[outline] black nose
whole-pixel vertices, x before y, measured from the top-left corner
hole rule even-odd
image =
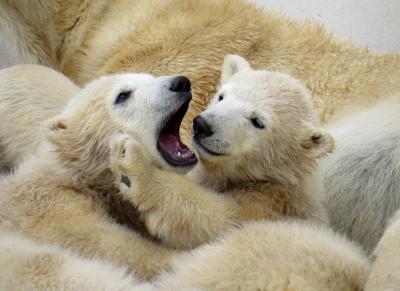
[[[208,124],[204,118],[199,115],[193,121],[193,132],[194,136],[199,136],[208,137],[212,135],[213,133],[213,132]]]
[[[191,83],[189,79],[187,77],[183,76],[177,76],[179,77],[175,77],[171,82],[170,86],[170,90],[174,92],[190,92],[191,90]]]

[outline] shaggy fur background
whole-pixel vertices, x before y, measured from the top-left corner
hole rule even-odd
[[[292,17],[300,19],[308,19],[321,22],[330,30],[335,31],[341,38],[349,38],[358,46],[366,46],[375,51],[382,52],[395,52],[400,51],[400,18],[400,1],[396,0],[354,0],[350,1],[344,0],[323,1],[317,0],[302,0],[292,1],[270,0],[248,0],[268,9],[278,9],[283,11]],[[12,54],[4,40],[0,34],[0,68],[9,66],[15,64]]]

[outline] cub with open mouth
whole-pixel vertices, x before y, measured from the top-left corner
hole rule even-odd
[[[178,76],[174,77],[161,77],[157,78],[157,85],[153,85],[154,89],[148,88],[148,92],[144,92],[145,96],[141,100],[131,96],[137,93],[132,90],[127,90],[121,93],[121,98],[115,101],[114,109],[118,114],[117,118],[123,118],[122,123],[126,123],[125,119],[129,120],[133,125],[129,128],[125,128],[123,132],[139,141],[154,164],[161,169],[182,173],[186,173],[190,170],[197,164],[198,160],[194,152],[190,150],[188,146],[182,142],[180,135],[180,128],[184,117],[189,108],[192,97],[191,84],[190,80],[184,76]],[[156,94],[164,94],[163,98]],[[128,201],[130,197],[125,197]],[[152,96],[155,96],[154,101]]]
[[[41,244],[50,244],[67,249],[85,258],[94,258],[106,261],[125,268],[140,279],[150,279],[170,264],[177,251],[155,243],[120,225],[110,215],[115,216],[116,212],[110,211],[112,198],[118,201],[122,198],[114,184],[114,178],[110,165],[110,143],[114,135],[124,133],[129,134],[139,140],[154,164],[165,172],[170,171],[186,172],[196,164],[197,158],[180,140],[178,129],[191,99],[191,87],[188,78],[172,76],[156,77],[149,74],[135,73],[104,76],[89,83],[68,100],[67,105],[55,116],[46,122],[43,128],[42,140],[35,153],[29,154],[15,170],[7,176],[3,176],[0,183],[0,222],[4,222],[12,231]],[[17,92],[26,92],[17,102],[33,96],[45,98],[50,96],[39,93],[51,91],[42,89],[41,85],[19,80],[11,83],[18,87]],[[65,87],[73,87],[66,78],[52,78],[60,83],[51,83],[55,90]],[[15,100],[12,90],[2,91],[2,100]],[[29,69],[32,74],[43,71],[36,66]],[[56,73],[47,69],[49,75]],[[14,78],[18,78],[18,74],[13,73]],[[31,255],[25,252],[20,256]],[[16,275],[10,273],[11,279]],[[56,279],[51,275],[52,282]],[[41,103],[41,99],[35,101]]]
[[[253,70],[247,61],[237,55],[226,56],[222,69],[221,86],[214,99],[205,111],[195,118],[193,124],[193,144],[199,156],[199,163],[187,176],[156,168],[142,143],[123,135],[115,141],[112,162],[120,189],[137,207],[150,233],[157,237],[166,245],[178,248],[191,248],[211,240],[227,230],[249,220],[298,218],[321,222],[327,222],[326,210],[323,206],[323,187],[319,178],[316,160],[333,150],[334,142],[331,136],[319,128],[316,117],[312,108],[311,96],[300,82],[285,74],[263,70]],[[121,174],[126,180],[135,180],[133,184],[121,183]]]

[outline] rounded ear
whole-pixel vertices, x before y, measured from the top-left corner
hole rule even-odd
[[[66,120],[60,115],[56,116],[46,120],[42,123],[42,128],[46,129],[47,134],[46,135],[49,140],[53,140],[54,137],[58,136],[61,132],[63,133],[67,128]]]
[[[67,125],[66,120],[61,116],[59,115],[44,121],[42,125],[45,130],[47,130],[46,135],[47,139],[51,142],[54,142],[61,137],[60,136],[61,134],[62,136],[67,128]]]
[[[238,55],[229,54],[231,55],[226,55],[222,66],[221,73],[221,79],[220,83],[223,84],[235,74],[240,71],[243,70],[247,69],[251,69],[251,67],[249,63],[242,57]]]
[[[311,158],[315,158],[315,159],[323,157],[328,154],[334,151],[335,147],[335,142],[333,137],[327,132],[323,130],[312,125],[308,125],[305,131],[301,141],[301,145],[306,151],[306,155]]]
[[[68,128],[67,127],[65,119],[61,116],[56,116],[52,118],[45,121],[45,126],[52,131],[64,130]]]

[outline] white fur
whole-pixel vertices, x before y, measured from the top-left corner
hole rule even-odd
[[[366,286],[366,291],[374,291],[378,290],[393,291],[399,290],[400,286],[400,248],[399,244],[400,236],[400,210],[395,215],[391,220],[391,222],[378,244],[373,253],[374,261],[372,267]]]
[[[49,25],[48,13],[54,4],[48,1],[4,0],[0,6],[0,38],[5,39],[8,61],[9,65],[28,64],[36,64],[51,65],[52,56],[50,52],[51,48],[50,42],[48,38],[54,36],[54,32],[52,25]],[[45,36],[45,30],[47,35]]]
[[[230,168],[240,177],[247,175],[260,180],[269,180],[264,176],[269,175],[275,179],[281,179],[286,183],[298,183],[298,174],[292,165],[310,159],[316,159],[332,151],[334,147],[334,143],[329,134],[320,131],[313,109],[311,96],[300,81],[286,74],[265,70],[253,70],[246,60],[237,55],[227,55],[223,64],[221,85],[216,95],[206,109],[200,115],[207,123],[213,132],[212,136],[194,138],[194,145],[200,156],[208,162],[222,160],[226,168]],[[250,164],[253,157],[257,157],[256,161],[253,161],[251,173],[242,173],[237,169]],[[318,133],[321,138],[317,145],[308,142],[314,133]],[[255,117],[265,128],[256,128],[252,122]],[[304,172],[303,165],[298,165],[302,176]],[[307,151],[303,146],[304,142],[308,143]],[[219,155],[210,155],[208,150]],[[263,159],[258,159],[259,155],[263,155]],[[307,170],[312,171],[309,165]]]
[[[25,156],[33,151],[44,137],[43,122],[47,119],[61,112],[61,111],[70,98],[81,90],[62,74],[43,66],[33,65],[22,65],[0,70],[0,170],[5,170],[8,168],[13,168],[19,164]]]
[[[74,98],[73,97],[63,112],[49,122],[58,128],[52,129],[56,131],[62,131],[63,127],[61,123],[65,119],[72,122],[75,121],[67,117],[80,113],[85,114],[91,104],[91,100],[101,100],[105,102],[107,106],[99,106],[110,113],[112,121],[119,123],[124,130],[132,131],[141,142],[150,144],[149,149],[156,155],[155,143],[156,133],[159,128],[162,119],[170,113],[166,109],[170,108],[171,103],[177,102],[173,96],[169,96],[168,90],[169,78],[165,77],[157,78],[144,74],[128,74],[105,77],[89,85]],[[49,162],[50,169],[52,161],[51,155],[44,155],[52,152],[48,145],[43,144],[39,149],[38,156],[32,156],[31,160],[27,159],[18,170],[16,175],[5,179],[9,184],[14,179],[23,179],[25,175],[36,172],[34,171]],[[74,271],[82,272],[88,267],[86,275],[90,278],[94,274],[91,272],[93,263],[77,262],[72,262],[67,267],[60,269],[66,274],[58,278],[63,282],[63,278],[71,284],[76,280]],[[264,235],[268,235],[271,231],[255,228],[256,236],[261,238],[262,243],[253,244],[251,238],[246,244],[246,249],[250,249],[258,258],[258,248],[266,246],[268,252],[269,245],[265,243]],[[248,269],[249,273],[235,281],[223,280],[227,284],[231,283],[235,286],[245,286],[242,284],[252,284],[254,275],[257,274],[258,269]],[[364,269],[362,260],[358,260],[357,254],[355,254],[356,259],[342,262],[356,265],[356,275],[350,279],[355,279],[358,285]],[[227,259],[229,262],[224,264],[229,266],[231,261],[233,269],[227,269],[227,273],[232,277],[236,274],[237,267],[235,261],[236,259],[242,262],[247,259],[246,252],[241,258],[232,256],[232,254],[237,252],[232,252]],[[125,104],[121,105],[114,104],[116,98],[121,90],[130,90],[133,92],[131,97]],[[3,209],[1,218],[7,220],[12,210],[7,207],[6,200],[2,199],[1,204],[4,208]],[[56,252],[55,257],[56,261],[64,260],[63,254]],[[70,178],[61,171],[56,174],[66,181]],[[203,287],[202,285],[196,286],[197,282],[193,281],[193,286],[184,286],[178,289]],[[268,266],[263,260],[254,259],[259,265]],[[18,267],[18,260],[15,260],[16,256],[11,256],[10,260]],[[39,277],[36,277],[23,281],[30,286],[31,282]],[[285,258],[290,261],[292,257],[297,258],[294,254],[288,254]],[[53,280],[47,281],[43,281],[39,279],[39,284],[45,284],[48,282],[59,282]],[[173,285],[160,288],[163,290],[168,290],[168,288],[175,290]],[[338,265],[328,266],[328,270],[336,270]],[[203,264],[195,259],[192,263],[196,270],[196,264]],[[109,284],[120,284],[117,277],[114,282],[112,279]],[[111,278],[100,270],[102,278]],[[98,282],[87,279],[85,283],[90,284]],[[219,248],[224,258],[225,255],[224,248]],[[312,280],[318,280],[319,277],[313,278],[314,274],[310,274]],[[245,232],[240,237],[247,237],[249,233]],[[195,274],[193,278],[201,278],[201,276]],[[337,258],[337,252],[333,251],[334,257]],[[283,228],[283,233],[291,230]],[[113,269],[108,268],[107,271],[113,273]],[[307,256],[305,256],[305,260],[299,263],[307,262]],[[181,277],[177,275],[177,280],[187,277]],[[308,236],[314,238],[313,232]],[[100,268],[94,264],[93,269]],[[294,231],[296,237],[298,237],[298,232]],[[210,276],[217,273],[209,272]],[[147,130],[142,130],[134,131],[138,128]],[[140,286],[140,288],[146,288],[149,286]],[[96,92],[95,96],[91,96],[93,92]],[[101,110],[98,114],[105,114]],[[345,251],[345,258],[349,254]],[[347,276],[343,272],[339,275]],[[11,205],[15,208],[19,205]],[[282,247],[278,243],[276,247]],[[307,239],[305,245],[309,244]],[[68,129],[69,124],[65,123]],[[29,200],[25,202],[29,205]],[[20,213],[24,213],[22,208]],[[28,221],[29,217],[24,217]],[[226,241],[230,241],[230,236]],[[26,255],[22,251],[21,255]],[[203,260],[201,255],[199,260]],[[14,272],[9,275],[14,276]],[[98,104],[96,101],[92,104]],[[77,123],[82,120],[76,120]],[[151,120],[146,122],[142,120]],[[114,285],[105,285],[110,286],[114,287]],[[282,239],[286,240],[286,236]],[[30,256],[29,252],[26,256]],[[204,257],[208,257],[207,253]],[[64,266],[63,262],[60,266]],[[99,284],[103,282],[99,280]]]
[[[328,129],[336,140],[337,148],[336,152],[320,162],[323,175],[325,188],[328,195],[328,208],[332,225],[337,230],[346,234],[352,239],[363,245],[366,250],[372,251],[385,229],[389,220],[400,206],[400,99],[397,97],[392,100],[386,101],[366,110],[332,125]]]
[[[188,177],[169,171],[159,170],[146,156],[147,147],[129,136],[123,135],[115,138],[112,146],[111,165],[122,195],[136,206],[149,232],[167,246],[177,248],[192,248],[211,241],[229,229],[249,220],[304,219],[327,223],[327,216],[322,201],[324,197],[322,185],[315,160],[333,149],[334,143],[330,135],[319,129],[311,104],[311,97],[300,83],[288,75],[262,70],[252,70],[249,65],[226,80],[219,92],[226,97],[222,100],[218,96],[193,124],[195,147],[199,151],[200,163]],[[227,57],[223,67],[238,68],[240,64],[232,66],[231,60],[241,60],[241,64],[246,63],[244,59],[237,57]],[[250,119],[255,116],[265,122],[265,127],[255,126]],[[212,134],[206,134],[206,123],[212,128]]]
[[[155,160],[160,161],[158,152],[155,147],[159,126],[166,115],[170,114],[167,109],[173,102],[180,102],[178,97],[174,99],[168,88],[172,77],[160,77],[156,79],[148,74],[118,74],[101,78],[87,86],[83,94],[78,94],[80,89],[63,75],[47,67],[36,65],[22,65],[0,70],[0,171],[5,171],[14,168],[21,163],[25,156],[33,152],[43,139],[46,127],[55,118],[63,117],[56,115],[62,111],[65,117],[74,113],[77,109],[85,107],[91,99],[86,97],[92,95],[97,90],[102,90],[108,101],[107,110],[117,110],[116,118],[131,121],[130,127],[134,129],[139,119],[140,126],[147,129],[136,137],[147,146]],[[112,105],[119,91],[132,90],[134,95],[129,102],[129,107],[123,106],[119,108]],[[161,162],[160,166],[169,167],[167,163]],[[112,87],[107,87],[110,82],[114,82]],[[143,125],[143,119],[149,122]],[[138,91],[138,84],[143,84]],[[144,119],[143,116],[150,116]]]
[[[14,12],[4,10],[4,6],[2,10],[0,7],[0,38],[7,41],[4,42],[6,55],[7,65],[30,64],[39,64],[40,60],[33,50],[29,47],[30,43],[22,41],[20,41],[31,34],[28,27],[18,22],[12,21],[12,17],[17,18],[16,14],[13,16]]]
[[[81,94],[76,95],[68,104],[62,114],[55,118],[59,119],[68,118],[69,114],[74,114],[82,108],[87,108],[87,104],[91,102],[90,96],[98,96],[93,92],[102,92],[106,100],[106,107],[115,120],[129,132],[135,136],[148,150],[154,161],[161,167],[170,168],[169,164],[162,158],[156,146],[159,132],[164,124],[166,118],[176,111],[183,103],[180,97],[169,89],[171,81],[174,77],[169,77],[165,76],[156,78],[149,74],[114,74],[116,75],[104,76],[97,80],[90,83]],[[120,92],[131,91],[131,96],[125,104],[116,106],[115,101]]]
[[[157,155],[155,143],[156,135],[163,121],[184,102],[177,93],[169,90],[172,77],[155,77],[145,74],[123,74],[105,77],[91,83],[71,98],[63,111],[46,122],[46,135],[36,137],[39,144],[36,150],[24,157],[13,173],[2,177],[0,183],[0,225],[6,225],[13,232],[8,240],[8,230],[0,229],[0,244],[0,270],[0,284],[5,284],[3,290],[92,290],[131,290],[136,281],[126,275],[124,269],[115,269],[105,261],[129,268],[130,272],[147,279],[164,266],[175,252],[157,245],[122,227],[108,216],[101,196],[113,187],[111,174],[108,181],[101,174],[109,168],[109,142],[112,135],[121,132],[137,133],[137,138],[151,144],[153,153]],[[18,83],[18,68],[3,73],[16,85],[15,91],[3,91],[0,99],[12,101],[14,92],[18,91],[29,100],[41,93],[51,100],[51,84],[58,90],[69,84],[67,79],[60,78],[55,71],[44,70],[58,81],[43,87],[43,83],[29,84],[25,79]],[[133,91],[129,98],[123,103],[115,104],[120,92]],[[43,67],[30,66],[30,74],[43,72]],[[95,187],[90,189],[92,181],[108,188],[102,192]],[[155,264],[144,252],[154,249]],[[82,259],[63,251],[61,246],[87,259]],[[104,262],[86,260],[92,258],[103,258]],[[50,106],[53,110],[59,100]],[[18,103],[27,99],[17,98]],[[76,158],[69,159],[68,153]],[[15,246],[15,252],[8,251]],[[15,287],[21,280],[21,287]],[[29,113],[25,105],[24,110]],[[57,247],[50,247],[50,243]]]
[[[134,290],[140,284],[137,280],[130,276],[124,268],[118,268],[104,261],[96,260],[91,260],[80,257],[64,249],[49,245],[39,243],[10,231],[0,228],[0,290],[92,290],[114,291],[121,290]]]
[[[324,227],[300,222],[262,222],[246,225],[239,229],[227,234],[218,241],[201,247],[189,254],[176,258],[172,273],[163,273],[156,284],[162,289],[171,290],[181,290],[185,288],[203,288],[207,290],[311,290],[317,291],[334,290],[361,290],[363,286],[367,275],[369,264],[361,249],[339,235]]]

